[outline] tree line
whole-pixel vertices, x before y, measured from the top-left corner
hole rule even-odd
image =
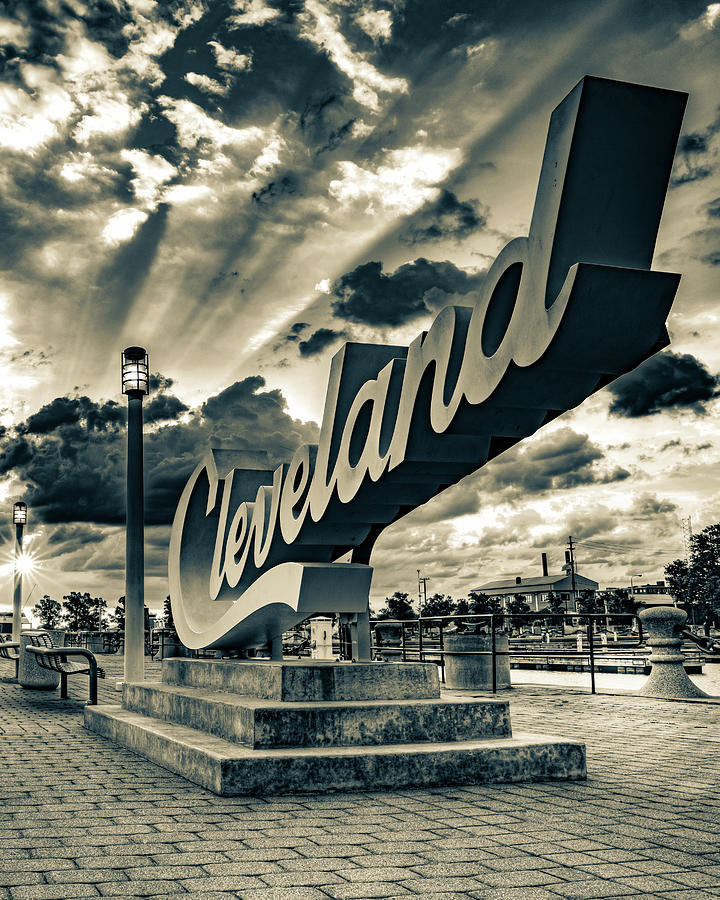
[[[71,592],[64,596],[62,604],[45,594],[33,608],[33,613],[39,620],[42,627],[46,629],[66,628],[71,631],[99,631],[109,626],[121,630],[125,628],[125,595],[119,598],[113,612],[108,612],[107,602],[100,597],[93,597],[87,592]],[[164,621],[165,627],[175,631],[169,595],[164,602]],[[145,612],[145,629],[149,629],[149,615],[146,607]]]
[[[452,596],[439,593],[434,594],[420,605],[422,617],[447,616],[522,614],[534,612],[524,594],[516,594],[508,597],[504,606],[502,600],[477,591],[470,591],[468,597],[455,600]],[[627,591],[620,589],[600,592],[584,590],[579,592],[577,598],[577,611],[581,613],[609,613],[618,614],[634,612],[634,604]],[[391,596],[385,598],[385,604],[376,617],[381,620],[391,619],[406,620],[416,619],[419,615],[409,598],[409,593],[397,591]],[[561,595],[550,592],[542,604],[549,614],[558,615],[567,612],[565,601]]]
[[[125,597],[120,597],[113,612],[108,613],[107,602],[101,597],[92,597],[90,593],[71,591],[68,595],[64,595],[62,604],[45,594],[33,608],[33,613],[40,621],[41,626],[47,629],[66,628],[71,631],[99,631],[110,625],[121,629],[124,628],[125,610]]]

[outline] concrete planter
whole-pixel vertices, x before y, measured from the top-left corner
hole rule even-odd
[[[445,687],[455,689],[492,690],[492,636],[487,634],[462,633],[444,636],[445,662]],[[511,688],[508,649],[508,637],[504,634],[496,634],[496,685],[498,691]]]
[[[18,682],[23,688],[39,690],[54,690],[59,685],[60,677],[59,673],[42,667],[37,662],[37,657],[32,653],[27,651],[26,647],[32,644],[31,635],[21,632],[19,639],[19,655]]]

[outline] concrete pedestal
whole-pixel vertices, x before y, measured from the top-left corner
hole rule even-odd
[[[19,638],[19,646],[18,682],[23,688],[43,690],[53,690],[57,688],[60,681],[60,674],[42,667],[38,665],[35,654],[27,652],[26,647],[32,643],[30,635],[21,632]]]
[[[639,615],[651,652],[652,671],[643,687],[638,691],[639,695],[666,698],[700,698],[708,696],[690,680],[684,668],[684,655],[682,651],[682,631],[688,616],[684,611],[674,607],[656,607],[641,611]]]
[[[461,689],[492,690],[492,636],[487,634],[461,633],[444,636],[445,662],[445,684],[448,689]],[[511,688],[508,648],[508,637],[504,634],[496,634],[496,690],[502,690]]]
[[[122,706],[85,707],[85,726],[222,795],[341,791],[492,782],[580,779],[585,778],[585,747],[578,742],[540,736],[511,734],[508,701],[495,698],[441,699],[436,663],[376,663],[170,659],[163,662],[163,683],[125,683]]]

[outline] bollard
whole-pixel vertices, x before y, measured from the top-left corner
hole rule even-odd
[[[647,641],[651,649],[651,658],[652,670],[646,682],[637,693],[642,696],[669,698],[700,698],[709,696],[694,684],[688,676],[683,666],[684,656],[682,649],[682,631],[688,615],[678,608],[661,606],[644,610],[639,615],[643,629],[647,635]]]

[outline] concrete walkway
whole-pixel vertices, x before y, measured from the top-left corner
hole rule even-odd
[[[544,688],[516,688],[510,693],[513,726],[518,730],[544,732],[586,740],[589,777],[586,783],[542,783],[273,798],[220,798],[83,729],[81,708],[87,697],[87,677],[70,678],[70,699],[22,689],[11,679],[13,664],[0,659],[0,898],[173,897],[313,900],[317,898],[440,897],[494,900],[557,900],[561,898],[626,898],[701,900],[720,897],[720,705],[615,697]],[[120,702],[113,686],[122,661],[118,657],[99,657],[110,676],[101,685],[101,702]],[[151,663],[147,675],[155,678],[160,667]]]

